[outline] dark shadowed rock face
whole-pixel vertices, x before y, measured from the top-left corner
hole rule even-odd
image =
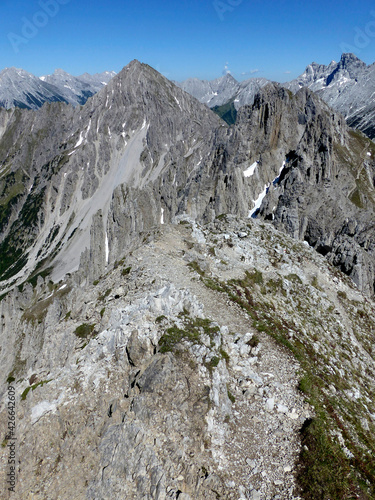
[[[305,240],[319,252],[326,256],[329,261],[350,276],[362,290],[369,294],[374,293],[374,245],[375,237],[373,220],[374,216],[375,193],[374,188],[375,152],[374,144],[359,132],[351,131],[346,127],[342,116],[333,112],[311,93],[301,90],[296,96],[296,101],[304,104],[304,112],[299,114],[300,120],[306,120],[303,132],[297,146],[286,155],[286,163],[278,182],[271,186],[260,210],[260,215],[267,220],[272,220],[277,228],[284,230],[296,238]],[[266,113],[268,104],[264,103],[262,113]],[[279,120],[277,112],[270,121]]]

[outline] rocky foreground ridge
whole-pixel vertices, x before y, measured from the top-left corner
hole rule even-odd
[[[37,110],[0,110],[0,272],[1,286],[0,361],[2,381],[3,477],[7,475],[7,386],[15,385],[18,441],[17,494],[22,498],[248,498],[252,499],[303,498],[371,498],[374,494],[374,354],[374,211],[375,147],[368,138],[347,128],[344,118],[306,88],[294,94],[276,84],[265,86],[256,96],[253,105],[240,108],[236,125],[229,128],[216,114],[147,65],[133,61],[80,109],[60,103],[48,104]]]
[[[64,498],[191,498],[275,499],[371,497],[373,485],[374,386],[375,366],[373,355],[374,303],[364,297],[346,276],[332,267],[308,245],[296,242],[268,225],[227,216],[201,227],[188,218],[175,225],[162,225],[146,236],[144,245],[111,267],[93,284],[82,288],[69,278],[58,283],[27,285],[21,292],[17,289],[1,301],[2,326],[1,366],[16,389],[18,455],[17,492],[19,498],[49,499]],[[3,447],[1,474],[4,482],[6,454]],[[5,429],[7,414],[2,405],[1,428]]]

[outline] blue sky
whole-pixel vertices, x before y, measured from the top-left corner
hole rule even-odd
[[[51,73],[56,68],[62,68],[75,75],[111,70],[118,71],[134,58],[147,63],[171,79],[180,80],[193,76],[203,79],[214,79],[229,70],[238,81],[259,75],[277,81],[287,81],[299,75],[310,62],[329,63],[332,59],[338,60],[342,52],[353,52],[368,64],[375,62],[375,3],[362,0],[355,2],[326,1],[214,0],[141,1],[55,0],[2,0],[0,23],[0,68],[14,66],[25,69],[38,76]]]

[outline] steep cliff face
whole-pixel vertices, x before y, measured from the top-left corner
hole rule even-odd
[[[331,109],[319,98],[304,87],[295,95],[276,84],[266,86],[257,96],[253,106],[245,106],[239,110],[237,123],[229,132],[225,144],[226,164],[233,173],[239,167],[252,183],[252,189],[236,184],[237,190],[244,195],[248,202],[249,212],[252,216],[259,216],[274,223],[276,227],[299,239],[305,240],[332,263],[350,276],[361,290],[370,295],[374,294],[374,229],[373,225],[375,194],[374,185],[375,151],[373,142],[360,133],[350,130],[346,125],[343,117]],[[235,194],[236,201],[242,196]]]
[[[272,220],[275,226],[286,231],[294,237],[305,240],[319,252],[326,256],[329,261],[351,277],[361,290],[368,294],[374,294],[374,228],[371,222],[374,218],[375,195],[374,186],[375,153],[374,144],[361,133],[348,130],[341,115],[334,113],[309,93],[304,91],[295,97],[302,98],[306,103],[304,116],[308,118],[302,135],[295,149],[290,151],[286,158],[286,163],[279,179],[269,190],[259,214],[266,219]]]

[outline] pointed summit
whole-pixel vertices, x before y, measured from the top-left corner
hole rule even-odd
[[[60,68],[57,69],[56,68],[53,74],[53,75],[60,76],[67,76],[71,77],[73,75],[71,75],[64,70]]]
[[[367,65],[355,55],[352,53],[343,53],[340,60],[338,64],[338,69],[346,70],[351,78],[356,78],[360,72],[366,69]]]
[[[237,81],[232,75],[230,72],[227,72],[222,78],[223,81],[236,82],[237,84]]]
[[[343,53],[341,56],[340,63],[346,64],[357,63],[362,64],[360,65],[365,65],[365,63],[354,54],[352,53]]]

